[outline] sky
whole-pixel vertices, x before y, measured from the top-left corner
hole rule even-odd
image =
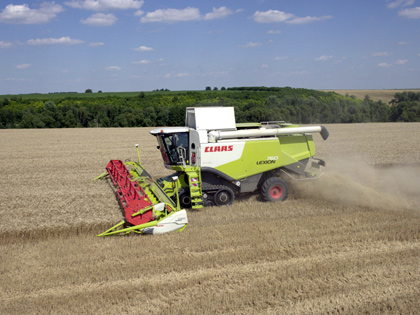
[[[57,92],[83,92],[87,89],[106,92],[135,91],[151,91],[156,89],[183,90],[203,90],[207,87],[269,86],[317,89],[373,89],[420,88],[420,0],[176,0],[106,0],[22,1],[0,0],[0,94],[50,93]]]

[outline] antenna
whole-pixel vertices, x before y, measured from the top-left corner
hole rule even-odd
[[[141,165],[140,155],[139,152],[139,148],[138,150],[139,145],[137,144],[135,145],[136,147],[138,159],[138,164]]]

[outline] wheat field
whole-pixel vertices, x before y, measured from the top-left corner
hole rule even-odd
[[[371,100],[376,101],[382,100],[382,102],[389,103],[394,97],[395,93],[410,92],[419,93],[420,89],[387,89],[365,90],[359,90],[356,89],[352,90],[320,90],[326,92],[334,92],[343,95],[355,96],[355,97],[360,99],[364,99],[367,94]]]
[[[0,314],[7,314],[335,314],[420,314],[420,123],[380,123],[376,124],[338,124],[326,125],[331,135],[326,142],[316,135],[317,156],[327,161],[327,172],[317,181],[290,183],[289,199],[280,203],[263,203],[256,194],[239,197],[232,206],[207,208],[197,211],[188,210],[189,225],[183,232],[161,235],[98,238],[98,234],[121,220],[121,212],[109,186],[105,181],[91,182],[93,178],[102,174],[109,159],[137,159],[135,144],[139,143],[142,162],[152,176],[158,177],[170,174],[164,168],[155,140],[145,128],[26,130],[0,130],[0,241],[1,253],[0,276]]]

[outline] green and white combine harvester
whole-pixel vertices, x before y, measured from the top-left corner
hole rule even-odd
[[[117,190],[116,193],[126,218],[115,226],[99,235],[104,236],[118,234],[123,235],[133,232],[144,234],[154,234],[170,232],[184,229],[188,223],[185,208],[199,209],[204,207],[230,205],[237,195],[259,191],[265,201],[281,201],[287,199],[288,187],[284,178],[298,180],[319,178],[326,162],[314,158],[315,146],[311,133],[319,133],[325,141],[330,135],[324,126],[308,126],[302,127],[282,122],[268,122],[235,124],[234,107],[192,107],[186,109],[185,127],[164,127],[149,131],[157,140],[165,167],[176,171],[172,175],[155,180],[149,175],[139,162],[123,162],[119,160],[111,160],[107,166],[107,171],[96,179],[109,177]]]

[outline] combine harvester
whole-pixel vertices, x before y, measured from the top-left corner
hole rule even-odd
[[[106,172],[96,179],[110,177],[114,186],[117,190],[117,196],[125,214],[125,220],[100,235],[127,234],[131,232],[151,234],[164,233],[184,229],[188,222],[185,208],[199,209],[205,206],[217,206],[230,205],[237,195],[259,191],[265,201],[281,201],[287,199],[288,187],[284,178],[299,180],[318,178],[322,173],[321,169],[326,163],[322,160],[313,158],[316,150],[311,133],[319,133],[325,141],[329,135],[327,129],[322,126],[301,127],[283,122],[268,122],[235,124],[234,107],[198,107],[186,109],[186,118],[185,127],[166,127],[149,131],[157,140],[165,167],[174,170],[174,174],[154,181],[139,163],[114,160],[109,162]]]

